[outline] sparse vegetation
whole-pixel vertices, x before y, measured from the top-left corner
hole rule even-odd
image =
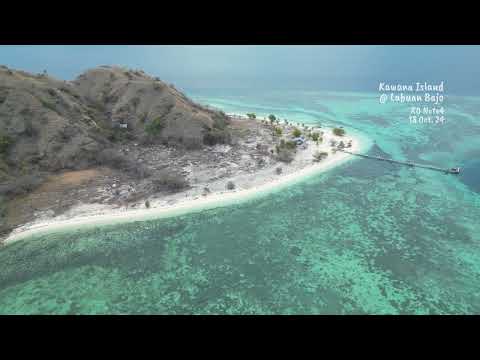
[[[181,140],[182,145],[188,150],[199,149],[202,147],[202,142],[200,139],[193,137],[185,137],[181,138]]]
[[[140,99],[139,97],[135,97],[131,99],[131,102],[134,108],[137,108],[140,103]]]
[[[220,113],[214,115],[212,118],[214,122],[213,126],[214,128],[222,130],[226,128],[228,124],[228,120],[225,114],[222,115],[221,111]]]
[[[0,155],[3,154],[5,154],[8,150],[13,141],[12,140],[10,137],[1,133],[0,134]]]
[[[42,184],[43,180],[40,176],[33,174],[29,174],[15,179],[15,181],[0,186],[0,195],[4,195],[12,197],[13,196],[23,195],[32,191]]]
[[[197,166],[215,175],[220,174],[225,177],[219,183],[224,190],[229,179],[235,181],[228,184],[228,189],[238,189],[241,184],[229,177],[238,172],[253,171],[255,167],[269,166],[271,176],[275,176],[275,164],[273,148],[287,132],[276,118],[271,127],[252,121],[233,121],[221,110],[198,105],[169,88],[167,84],[149,77],[136,80],[136,76],[146,77],[143,72],[122,73],[117,67],[88,70],[75,81],[59,81],[31,76],[26,78],[19,71],[0,87],[0,105],[5,113],[0,126],[5,135],[0,134],[0,214],[3,205],[11,200],[10,195],[23,194],[33,190],[48,177],[48,186],[39,190],[56,192],[52,196],[32,197],[32,202],[18,210],[34,219],[40,210],[51,209],[56,214],[62,212],[76,201],[99,201],[106,204],[118,204],[135,201],[143,209],[156,207],[152,196],[153,188],[164,191],[178,191],[190,185],[184,174],[188,173],[201,191],[209,179],[193,171]],[[214,151],[189,153],[186,149],[227,142],[230,146],[220,146]],[[81,181],[82,191],[73,194],[70,181]],[[295,149],[294,143],[285,143],[283,151]],[[186,161],[191,155],[199,156],[190,166]],[[256,114],[250,113],[248,118],[259,120]],[[237,155],[254,155],[248,160]],[[257,140],[261,143],[255,152],[254,147]],[[279,136],[272,142],[272,132]],[[62,186],[56,187],[57,179]],[[153,91],[152,86],[161,90]],[[129,83],[127,77],[134,78]],[[288,153],[285,158],[294,156]],[[224,163],[220,158],[230,161]],[[101,188],[102,196],[98,196]]]
[[[128,140],[132,140],[132,134],[124,129],[116,128],[110,129],[100,128],[102,134],[106,135],[107,139],[115,143],[122,143]]]
[[[6,101],[8,94],[8,89],[4,88],[0,88],[0,105]]]
[[[301,130],[297,128],[294,128],[293,133],[292,133],[294,137],[300,137],[302,134]]]
[[[277,167],[276,170],[276,174],[279,175],[283,172],[283,171],[282,167]]]
[[[189,187],[188,181],[181,174],[164,172],[151,181],[155,192],[162,191],[177,192],[185,188]]]
[[[345,130],[342,128],[334,128],[332,131],[334,135],[339,136],[344,136],[345,134]]]
[[[144,112],[143,115],[142,113],[139,119],[141,123],[145,123],[147,119],[148,115],[148,112]]]
[[[313,154],[314,160],[315,161],[317,162],[322,160],[328,156],[328,152],[322,152],[318,151]]]
[[[2,230],[2,226],[3,220],[6,216],[7,208],[7,203],[6,199],[2,196],[0,196],[0,231]]]
[[[296,148],[296,143],[293,141],[284,141],[282,138],[282,141],[280,143],[280,148],[285,148],[289,150],[295,150]]]
[[[57,113],[58,115],[58,113],[57,109],[55,105],[41,98],[38,98],[38,99],[42,105],[43,106],[48,109]]]
[[[105,149],[99,153],[97,159],[100,165],[106,165],[116,169],[124,169],[130,165],[130,160],[126,157],[122,155],[118,152],[112,149]]]
[[[25,122],[25,127],[24,134],[28,136],[29,137],[34,137],[36,134],[37,136],[37,131],[34,127],[31,119],[26,119]]]
[[[234,185],[233,181],[228,181],[226,187],[228,190],[232,190],[235,189],[235,183]]]
[[[287,163],[293,161],[294,157],[294,156],[293,152],[286,149],[279,148],[277,154],[277,160]]]
[[[271,125],[273,125],[273,124],[276,120],[276,119],[275,115],[271,114],[268,116],[268,120],[269,119]]]
[[[148,170],[143,166],[135,162],[126,156],[121,154],[113,149],[105,149],[99,153],[96,159],[98,164],[107,166],[116,169],[125,171],[135,176],[140,179],[142,179],[149,176]]]
[[[51,88],[49,88],[48,87],[47,92],[50,96],[54,97],[56,96],[56,92],[55,89]]]
[[[294,155],[296,151],[296,143],[293,141],[286,141],[283,139],[281,139],[280,144],[276,146],[276,159],[280,161],[289,163],[290,162],[294,159]]]
[[[227,130],[223,130],[215,128],[211,129],[209,129],[205,134],[203,140],[204,144],[210,146],[217,144],[227,144],[229,143],[231,139],[231,135]]]
[[[154,119],[149,123],[145,126],[145,132],[150,135],[155,136],[160,134],[161,132],[165,127],[166,126],[165,121],[162,117],[157,117]]]
[[[283,139],[281,139],[280,144],[276,146],[276,152],[278,153],[280,149],[295,150],[296,148],[296,143],[293,141],[286,141]]]

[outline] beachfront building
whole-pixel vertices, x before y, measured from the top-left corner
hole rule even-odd
[[[297,137],[292,140],[293,141],[295,142],[297,146],[303,145],[305,143],[305,139],[304,136],[299,136],[301,137]]]

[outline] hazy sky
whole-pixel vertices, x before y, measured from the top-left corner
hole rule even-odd
[[[54,76],[65,79],[72,79],[86,69],[100,65],[115,64],[144,69],[148,73],[187,88],[242,88],[257,87],[328,88],[346,90],[370,89],[381,81],[445,81],[446,88],[456,92],[480,92],[477,82],[480,74],[480,46],[265,46],[196,46],[0,46],[0,63],[15,68],[36,72],[46,70]]]

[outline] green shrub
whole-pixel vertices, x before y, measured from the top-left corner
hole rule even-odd
[[[231,137],[230,133],[226,130],[214,129],[209,130],[204,134],[203,141],[205,145],[207,145],[211,146],[217,144],[226,144],[230,143]]]
[[[142,179],[149,176],[149,172],[147,168],[113,149],[106,149],[101,151],[96,158],[98,165],[102,165],[110,167],[115,169],[124,171],[140,179]]]
[[[139,97],[135,97],[131,99],[131,102],[134,108],[137,108],[140,103],[140,99]]]
[[[288,149],[293,150],[291,149],[296,149],[296,142],[292,141],[287,141],[285,144],[285,148]]]
[[[48,109],[57,113],[58,115],[58,112],[54,104],[51,103],[40,98],[39,99],[40,103],[41,101],[42,106]]]
[[[287,163],[291,162],[293,160],[294,156],[293,152],[286,149],[280,149],[277,154],[277,160]]]
[[[6,135],[0,134],[0,154],[2,154],[6,153],[8,149],[13,142],[11,138],[10,137]]]
[[[293,141],[285,141],[284,139],[280,139],[280,144],[276,146],[276,150],[277,154],[278,154],[280,150],[296,150],[296,143]]]
[[[334,128],[332,131],[334,135],[339,136],[344,136],[345,134],[345,130],[341,128]]]
[[[281,136],[283,132],[282,130],[283,129],[279,127],[275,127],[275,135],[280,136]]]
[[[165,120],[160,117],[157,117],[145,126],[145,131],[150,135],[159,135],[166,125]]]
[[[147,119],[148,116],[148,112],[144,112],[140,117],[139,119],[141,123],[145,123]]]
[[[0,104],[1,104],[6,101],[8,94],[8,89],[0,87]]]
[[[134,134],[127,129],[122,129],[118,128],[108,129],[101,128],[101,132],[106,136],[109,141],[116,143],[123,143],[129,141],[133,141],[135,138]]]
[[[175,173],[163,173],[152,180],[152,184],[155,192],[166,190],[172,192],[177,192],[185,188],[189,187],[188,181],[181,174]]]
[[[295,137],[299,137],[303,134],[302,133],[298,128],[294,128],[293,132],[293,136]]]
[[[214,122],[213,126],[214,128],[222,130],[226,128],[228,124],[227,116],[219,114],[215,114],[212,118]]]

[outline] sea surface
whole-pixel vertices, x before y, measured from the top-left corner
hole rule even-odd
[[[480,312],[480,98],[448,96],[444,103],[446,123],[411,125],[409,105],[379,104],[378,94],[354,92],[292,91],[196,91],[186,93],[199,102],[231,112],[253,112],[262,117],[272,113],[284,119],[311,124],[343,126],[370,139],[371,145],[367,153],[446,167],[461,166],[462,174],[456,175],[359,158],[347,162],[331,170],[250,200],[171,218],[67,231],[34,237],[0,249],[0,314],[367,314],[471,314]]]

